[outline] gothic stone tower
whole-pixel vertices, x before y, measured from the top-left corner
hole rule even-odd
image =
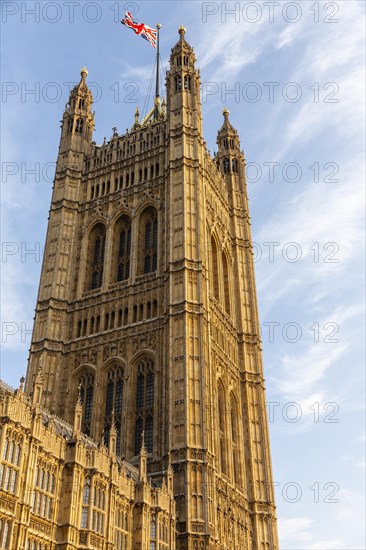
[[[115,132],[109,141],[98,147],[92,140],[93,126],[92,97],[86,83],[87,69],[82,69],[80,82],[72,91],[64,115],[27,378],[27,390],[30,394],[40,363],[44,378],[43,405],[72,423],[78,388],[81,394],[83,431],[98,441],[108,440],[113,415],[117,431],[117,453],[136,466],[144,432],[149,474],[159,481],[171,460],[174,471],[174,488],[177,510],[177,549],[182,550],[226,549],[245,550],[274,550],[278,547],[264,387],[244,159],[237,133],[224,109],[224,122],[218,134],[218,152],[213,159],[206,149],[202,133],[199,71],[195,67],[195,53],[185,39],[185,28],[179,28],[179,40],[172,50],[166,79],[167,105],[159,109],[159,116],[140,122],[137,114],[133,127],[122,136]]]

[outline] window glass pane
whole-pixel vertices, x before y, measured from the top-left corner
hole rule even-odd
[[[142,438],[143,422],[141,418],[138,418],[136,422],[135,429],[135,455],[139,454],[141,447],[142,442]]]
[[[141,372],[138,377],[137,384],[136,403],[137,409],[139,409],[143,408],[144,404],[144,376]]]
[[[112,413],[113,405],[113,401],[114,385],[112,381],[109,381],[107,385],[106,398],[106,415],[108,416]]]
[[[148,408],[153,406],[154,396],[154,376],[152,372],[149,372],[147,376],[146,398],[146,407],[148,407]]]
[[[93,393],[93,389],[90,385],[87,389],[86,395],[85,414],[85,420],[88,421],[90,420],[92,411]]]
[[[145,249],[149,249],[151,247],[152,243],[152,225],[150,221],[149,220],[146,224],[145,233]]]
[[[116,417],[120,416],[122,412],[122,406],[123,386],[123,380],[118,380],[116,386],[116,392],[115,411]]]
[[[152,416],[148,416],[146,420],[145,441],[147,451],[150,453],[153,451],[153,420]]]

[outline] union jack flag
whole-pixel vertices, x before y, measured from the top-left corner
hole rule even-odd
[[[125,12],[125,18],[121,20],[121,23],[130,28],[137,34],[149,41],[152,46],[156,49],[157,30],[149,27],[145,24],[134,21],[130,12]]]

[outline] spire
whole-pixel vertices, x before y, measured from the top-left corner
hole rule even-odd
[[[92,93],[88,87],[86,81],[88,74],[86,67],[83,67],[80,72],[81,77],[79,83],[70,91],[69,101],[66,106],[62,123],[61,148],[64,151],[72,149],[75,153],[84,151],[91,145],[92,139],[92,135],[94,128],[94,114],[91,110],[93,99]]]
[[[143,430],[142,435],[142,439],[140,452],[139,459],[139,477],[140,481],[142,481],[146,482],[147,480],[147,450],[145,446],[145,435]]]
[[[231,125],[229,118],[230,111],[225,107],[222,113],[224,118],[223,124],[218,132],[217,138],[218,152],[215,156],[217,166],[221,172],[225,175],[229,192],[232,193],[233,189],[241,189],[242,184],[241,180],[244,172],[244,159],[240,149],[240,142],[237,130]]]
[[[135,121],[134,126],[136,127],[140,126],[139,117],[140,113],[139,112],[138,106],[136,106],[135,116],[134,114]]]
[[[168,466],[166,474],[167,484],[167,488],[170,493],[173,493],[173,483],[174,473],[171,462],[171,454],[169,450],[168,452]]]
[[[73,435],[77,435],[81,433],[82,421],[82,410],[81,389],[81,384],[79,384],[78,389],[78,393],[74,414]]]
[[[229,124],[229,117],[230,111],[225,107],[223,111],[224,120],[224,124],[225,126],[229,126],[230,122]]]
[[[185,35],[187,31],[183,24],[178,28],[179,40],[172,49],[170,61],[172,66],[172,63],[179,67],[186,66],[186,68],[193,62],[194,64],[195,58],[193,49],[186,40]],[[174,63],[175,56],[183,53],[192,57],[188,62],[184,63],[184,58],[183,63],[179,63],[179,59]],[[188,59],[185,60],[188,61]]]
[[[227,107],[225,107],[222,112],[224,119],[224,121],[219,131],[219,136],[222,134],[228,135],[230,133],[237,136],[237,132],[230,122],[229,119],[230,112]]]
[[[85,66],[81,69],[80,73],[81,75],[81,79],[80,83],[85,83],[86,78],[88,74],[88,71],[86,67]]]
[[[182,44],[185,40],[184,36],[185,38],[186,28],[182,25],[180,25],[179,29],[178,27],[178,32],[180,36],[180,41]]]
[[[170,57],[170,66],[167,75],[167,118],[173,112],[178,113],[183,107],[182,116],[185,125],[189,119],[189,125],[197,129],[198,133],[202,136],[202,114],[200,92],[200,73],[195,67],[196,60],[194,51],[186,39],[186,28],[182,25],[178,28],[179,39],[172,49]],[[176,117],[174,124],[178,123]]]
[[[116,457],[116,451],[117,435],[117,431],[115,423],[115,413],[113,408],[112,413],[111,427],[109,433],[109,449],[110,453],[115,460]]]
[[[229,120],[230,111],[225,107],[222,112],[224,119],[224,121],[218,133],[217,141],[219,148],[223,145],[225,149],[233,149],[240,148],[240,144],[237,130],[233,127]]]

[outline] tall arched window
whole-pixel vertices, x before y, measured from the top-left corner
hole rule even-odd
[[[184,76],[184,89],[186,90],[190,90],[191,88],[191,77],[189,75],[185,75],[187,76]]]
[[[227,313],[230,314],[230,303],[229,282],[229,271],[227,257],[225,252],[223,252],[222,257],[223,274],[224,292],[225,308]]]
[[[96,289],[102,287],[104,265],[105,249],[106,233],[104,225],[98,224],[93,230],[91,234],[90,242],[91,270],[91,278],[90,289]]]
[[[238,454],[239,450],[239,446],[238,441],[239,437],[238,414],[238,409],[236,400],[233,394],[231,394],[230,399],[230,405],[231,427],[232,451],[233,451],[234,481],[238,484],[240,484],[240,467]]]
[[[176,76],[175,79],[175,90],[176,92],[181,90],[182,88],[182,80],[181,76]]]
[[[114,411],[114,420],[117,433],[117,440],[116,451],[119,456],[121,452],[121,437],[122,415],[123,394],[124,376],[124,369],[119,365],[112,365],[107,372],[107,384],[106,389],[104,429],[105,440],[105,444],[108,445],[109,439],[109,435],[112,422],[112,414]]]
[[[211,242],[212,264],[212,278],[213,290],[213,294],[215,298],[219,299],[219,283],[218,266],[218,262],[217,247],[215,239],[212,235],[211,237]]]
[[[135,440],[135,456],[140,452],[142,441],[142,432],[144,432],[146,449],[150,454],[153,450],[153,429],[154,395],[154,362],[149,358],[144,358],[139,361],[137,367],[136,402]]]
[[[226,421],[225,414],[226,416],[225,394],[224,389],[220,381],[218,384],[218,415],[219,437],[219,447],[220,455],[221,471],[225,474],[227,474],[227,467],[226,440]]]
[[[156,525],[155,516],[151,516],[150,529],[150,550],[156,550],[156,544],[157,532]]]
[[[80,524],[81,528],[85,529],[88,527],[89,507],[90,503],[91,483],[90,477],[86,477],[84,483],[83,494],[82,505],[81,526]]]
[[[10,521],[8,521],[4,518],[0,518],[0,548],[5,548],[3,549],[10,547],[8,546],[10,535]]]
[[[76,121],[75,133],[77,133],[82,134],[83,130],[84,120],[82,118],[78,118]]]
[[[82,426],[82,430],[86,435],[90,435],[91,431],[91,424],[93,403],[94,383],[94,375],[90,372],[84,372],[79,379],[80,395],[83,409]]]
[[[117,233],[118,243],[116,243],[118,247],[118,252],[117,267],[116,278],[117,282],[127,280],[130,274],[130,265],[131,243],[131,219],[127,216],[123,216],[117,226]]]
[[[141,216],[140,229],[140,245],[143,251],[142,262],[140,273],[148,273],[156,271],[157,267],[157,250],[158,228],[157,212],[153,207],[148,207]]]

